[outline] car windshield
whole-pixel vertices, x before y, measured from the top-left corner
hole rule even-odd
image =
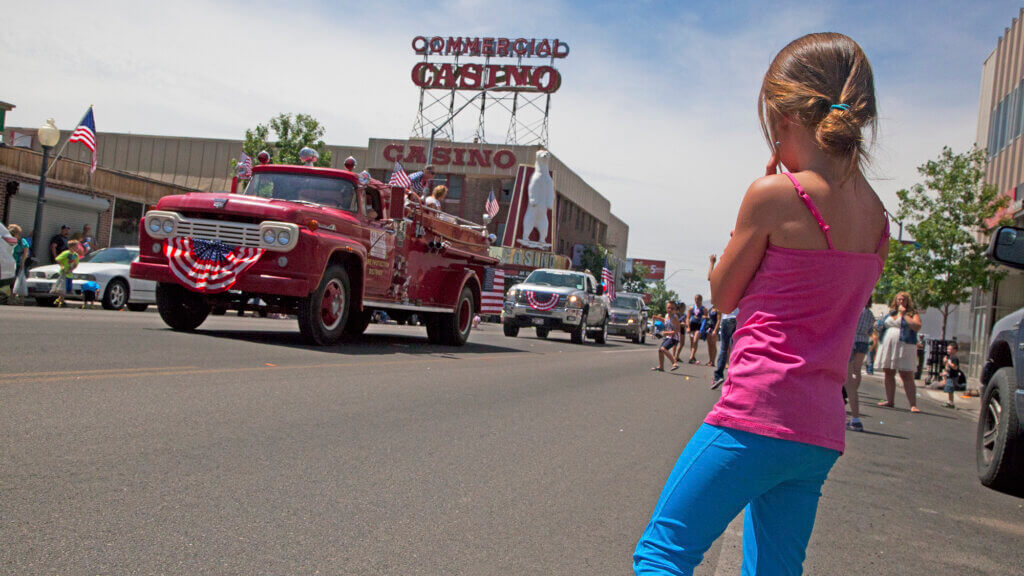
[[[244,191],[245,195],[304,203],[310,203],[354,212],[358,212],[358,202],[354,183],[342,178],[295,173],[256,173]]]
[[[120,248],[106,248],[91,253],[82,258],[80,262],[102,263],[123,264],[127,265],[132,263],[132,262],[138,254],[138,249]]]
[[[527,277],[526,282],[529,283],[557,287],[574,288],[578,290],[583,290],[585,286],[584,276],[582,274],[566,273],[562,273],[540,270],[536,270]]]
[[[640,310],[641,308],[639,298],[628,296],[618,296],[612,301],[611,306],[620,308],[624,308],[634,310]]]

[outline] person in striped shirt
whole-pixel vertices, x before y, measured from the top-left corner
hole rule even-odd
[[[849,363],[846,381],[844,387],[848,397],[851,418],[847,425],[847,430],[863,432],[864,428],[859,417],[859,400],[857,393],[861,380],[861,372],[868,350],[871,334],[875,321],[870,309],[871,305],[870,297],[864,309],[862,309],[857,325],[853,348]]]

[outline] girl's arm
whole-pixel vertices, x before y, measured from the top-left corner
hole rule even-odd
[[[775,186],[771,181],[773,177],[759,178],[752,184],[746,193],[740,207],[734,232],[719,261],[711,272],[711,288],[712,298],[721,310],[734,310],[760,264],[768,245],[774,211],[772,209]]]

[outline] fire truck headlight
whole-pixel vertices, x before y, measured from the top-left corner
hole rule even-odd
[[[267,244],[274,244],[277,238],[277,233],[273,230],[268,229],[264,231],[263,236],[263,241]]]
[[[282,246],[290,244],[291,237],[290,233],[287,231],[280,231],[277,236],[277,242]]]
[[[149,221],[149,227],[150,231],[156,233],[160,232],[162,225],[159,219],[154,218]]]
[[[174,231],[175,224],[173,220],[168,219],[162,221],[162,229],[164,233],[169,235],[173,233]]]

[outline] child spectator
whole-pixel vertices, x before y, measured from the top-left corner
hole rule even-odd
[[[948,400],[944,407],[955,409],[954,398],[954,393],[958,388],[963,377],[960,368],[960,361],[957,356],[958,352],[958,344],[952,341],[947,347],[944,363],[945,384],[944,389],[948,396]]]
[[[92,303],[95,302],[99,289],[99,285],[93,281],[89,281],[82,284],[82,292],[83,300],[82,309],[89,307],[91,308]]]
[[[78,240],[69,240],[67,249],[57,255],[55,259],[60,268],[59,276],[55,283],[55,291],[58,295],[57,302],[57,306],[62,306],[66,294],[72,290],[73,271],[78,266],[79,260],[79,256],[78,251],[80,247]]]

